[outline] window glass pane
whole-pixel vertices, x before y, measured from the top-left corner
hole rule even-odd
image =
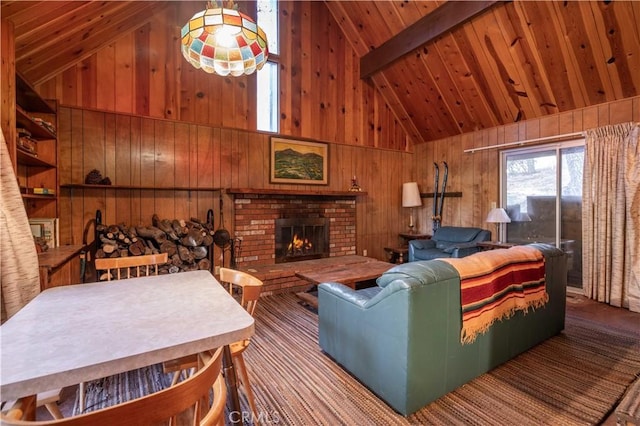
[[[582,190],[584,155],[584,146],[560,149],[561,166],[562,170],[560,198],[561,204],[561,215],[560,248],[568,254],[568,286],[582,288]]]
[[[277,63],[267,62],[262,69],[257,72],[257,129],[263,131],[278,132],[278,70],[279,68]]]
[[[270,54],[271,53],[278,55],[279,53],[278,28],[278,4],[277,0],[257,0],[257,14],[258,24],[265,32],[267,36]]]

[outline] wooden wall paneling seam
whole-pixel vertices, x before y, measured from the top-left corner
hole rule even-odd
[[[134,112],[134,95],[136,91],[135,87],[134,72],[135,53],[134,44],[134,34],[130,32],[123,35],[118,41],[114,43],[115,52],[114,65],[114,77],[115,81],[113,89],[115,100],[114,111],[130,114]]]
[[[96,108],[110,111],[114,111],[116,102],[115,95],[115,90],[113,90],[117,83],[115,79],[115,47],[113,43],[100,49],[95,55],[96,59],[96,99],[95,104]]]
[[[453,79],[437,47],[437,41],[428,47],[428,52],[420,56],[423,63],[424,69],[433,74],[432,78],[437,89],[438,99],[442,99],[443,101],[439,111],[438,121],[443,121],[448,122],[448,133],[461,132],[464,123],[472,123],[473,119],[469,114],[467,109],[464,105],[463,98],[456,83]],[[459,106],[455,110],[451,106]]]
[[[326,42],[325,48],[328,54],[325,60],[320,62],[320,69],[321,83],[324,87],[322,92],[324,95],[324,100],[321,97],[320,112],[325,114],[326,118],[323,124],[326,134],[320,137],[324,140],[339,141],[337,136],[338,132],[338,119],[339,111],[337,69],[341,59],[338,54],[339,37],[337,36],[339,29],[332,19],[328,11],[322,3],[318,2],[323,13],[323,21],[327,23],[325,32]]]
[[[78,61],[92,56],[105,45],[115,41],[122,30],[129,27],[132,31],[136,26],[153,18],[153,12],[149,13],[150,6],[144,2],[135,2],[117,13],[109,15],[105,24],[88,31],[82,30],[78,32],[74,30],[67,38],[72,40],[77,37],[83,40],[81,50],[73,43],[64,43],[62,48],[52,49],[50,47],[35,54],[31,52],[30,57],[20,61],[20,66],[34,84],[38,84],[54,76],[65,68],[69,56],[76,57]],[[164,6],[155,2],[152,9],[158,11]],[[48,68],[38,65],[44,62],[48,64]]]
[[[329,139],[349,143],[351,142],[345,141],[346,128],[349,123],[345,119],[345,102],[346,96],[350,82],[348,76],[346,65],[347,61],[347,54],[351,49],[344,38],[344,34],[340,30],[339,26],[334,22],[332,22],[332,17],[328,16],[328,20],[335,27],[330,33],[334,39],[335,46],[334,51],[335,60],[331,76],[332,85],[335,90],[334,107],[334,113],[336,117],[336,131],[334,139]]]
[[[539,137],[545,137],[562,134],[559,130],[559,116],[554,114],[555,115],[540,117],[539,121],[540,125],[539,132]]]
[[[300,132],[296,135],[306,137],[312,133],[310,129],[313,125],[313,108],[311,102],[311,95],[313,88],[313,75],[314,70],[313,66],[312,53],[313,48],[312,43],[312,39],[310,31],[313,25],[311,17],[310,4],[306,2],[299,4],[300,14],[300,27],[302,44],[301,47],[300,69],[301,79],[301,90],[300,107],[301,111],[300,124]]]
[[[607,58],[607,66],[609,73],[615,76],[614,88],[622,90],[615,99],[631,97],[639,93],[640,83],[640,60],[639,55],[629,54],[635,47],[640,46],[640,30],[637,24],[640,20],[640,11],[634,16],[633,6],[635,2],[619,2],[613,7],[603,4],[594,5],[594,8],[600,7],[602,11],[603,27],[602,34],[606,34],[606,39],[602,36],[603,49],[611,53],[611,58]],[[634,29],[631,31],[621,31],[622,27]]]
[[[490,122],[494,121],[494,117],[489,113],[489,109],[485,106],[484,98],[480,96],[476,87],[473,79],[469,78],[471,75],[458,49],[454,39],[449,33],[434,42],[431,48],[432,55],[437,57],[441,66],[441,75],[446,75],[449,86],[451,89],[451,104],[456,106],[459,111],[453,110],[452,115],[458,128],[458,132],[463,132],[469,129],[477,129],[479,123]],[[469,103],[464,101],[468,97],[479,100],[480,105],[484,107],[480,110],[476,109],[477,104],[474,102]]]
[[[548,87],[546,91],[551,98],[543,100],[553,104],[561,111],[573,108],[576,103],[570,89],[570,81],[565,73],[564,62],[565,56],[557,54],[558,45],[564,45],[564,41],[555,37],[555,32],[546,31],[548,17],[543,13],[549,9],[543,9],[537,5],[530,5],[520,1],[507,9],[514,20],[525,23],[519,26],[525,35],[519,42],[526,42],[529,46],[535,62],[540,64],[539,70],[541,78]],[[552,24],[556,23],[555,30],[560,30],[555,20],[549,20]],[[511,15],[511,11],[516,12]]]
[[[66,47],[61,45],[61,39],[71,40],[77,37],[89,37],[93,31],[91,27],[95,24],[96,19],[104,23],[113,19],[118,12],[126,11],[128,16],[130,10],[124,2],[109,4],[94,2],[89,2],[74,4],[70,1],[65,5],[60,2],[41,1],[38,6],[37,11],[29,12],[28,17],[34,17],[33,21],[21,20],[19,14],[11,16],[16,24],[26,27],[27,31],[21,31],[21,35],[16,41],[21,44],[31,44],[36,42],[37,46],[29,51],[31,57],[41,53]],[[46,29],[42,29],[41,14],[50,18],[44,23]],[[42,38],[42,33],[51,33],[51,37]],[[26,60],[27,56],[21,56],[18,60]],[[57,28],[56,32],[47,30],[52,28]],[[54,5],[56,10],[49,10]],[[24,11],[28,10],[25,4]]]
[[[584,31],[583,37],[587,40],[587,44],[591,49],[593,60],[591,68],[591,74],[598,76],[598,95],[604,96],[604,101],[611,101],[623,98],[621,83],[618,74],[608,61],[612,58],[612,53],[610,47],[607,42],[607,30],[604,25],[603,16],[608,8],[603,9],[602,13],[598,6],[585,3],[584,5],[580,3],[578,16],[581,22],[580,26]],[[582,69],[583,73],[587,67],[583,65]],[[595,65],[596,72],[593,72],[593,65]]]
[[[632,115],[633,109],[633,99],[624,99],[617,102],[610,103],[609,106],[610,114],[610,118],[609,123],[610,125],[623,123],[633,121]]]
[[[103,166],[98,168],[101,172],[104,179],[108,177],[113,182],[115,178],[115,172],[117,167],[116,158],[116,115],[112,114],[104,114],[104,143]],[[107,188],[104,192],[104,198],[105,211],[110,212],[111,218],[117,223],[119,218],[120,212],[117,205],[117,195],[115,191]]]
[[[295,43],[292,43],[289,54],[290,60],[289,65],[291,72],[291,76],[294,77],[293,70],[295,69],[295,78],[292,84],[291,102],[290,131],[288,134],[294,136],[300,136],[302,132],[303,110],[304,112],[303,101],[305,86],[305,75],[303,72],[304,67],[303,60],[306,55],[301,37],[297,37]],[[302,35],[302,28],[304,28],[302,12],[298,7],[292,7],[291,20],[292,30],[297,34]],[[297,6],[297,2],[292,1],[289,4]]]
[[[517,21],[511,18],[507,10],[513,8],[513,4],[506,4],[501,8],[494,8],[493,13],[497,32],[494,39],[499,56],[503,60],[502,65],[508,72],[511,96],[516,98],[524,108],[526,118],[533,118],[542,116],[548,110],[543,107],[546,96],[540,91],[544,89],[544,84],[536,80],[540,73],[536,66],[535,58],[531,57],[527,42],[520,34],[521,27],[516,27]],[[551,112],[558,112],[556,108]],[[511,14],[516,18],[517,14]]]
[[[492,77],[481,72],[486,61],[483,55],[476,55],[471,53],[473,48],[478,45],[476,36],[474,30],[470,24],[465,24],[460,31],[453,34],[458,49],[460,50],[462,58],[470,72],[469,76],[473,79],[474,83],[478,89],[478,96],[480,96],[491,112],[493,125],[499,125],[504,123],[503,115],[501,111],[504,102],[498,102],[499,94],[495,94],[491,88],[496,83],[489,79]],[[482,123],[481,128],[487,127],[487,124]]]
[[[166,13],[162,12],[156,14],[155,19],[151,20],[148,25],[149,32],[148,39],[149,75],[148,73],[149,87],[148,101],[149,103],[149,115],[153,117],[166,117],[167,105],[167,91],[166,84],[170,81],[167,74],[168,68],[172,67],[170,60],[173,56],[171,52],[178,48],[177,44],[174,37],[167,24],[167,17]],[[176,44],[172,48],[171,44]]]
[[[558,74],[553,74],[559,79],[566,77],[566,85],[560,93],[565,92],[563,98],[567,100],[567,95],[574,100],[574,103],[569,109],[584,107],[589,104],[590,98],[587,87],[583,78],[581,78],[579,60],[568,46],[573,45],[568,32],[570,32],[561,16],[561,9],[552,3],[541,3],[533,7],[547,8],[545,15],[538,23],[538,29],[547,28],[550,21],[556,29],[544,35],[550,37],[556,34],[561,34],[564,38],[554,40],[557,44],[553,45],[552,50],[548,52],[556,59],[560,57],[565,68],[560,68],[555,70]],[[551,13],[550,8],[554,8],[556,13]],[[559,90],[558,86],[554,86],[554,90]],[[528,8],[532,5],[528,4],[524,6]],[[561,55],[557,54],[560,49]]]
[[[148,55],[150,48],[150,24],[148,23],[135,30],[135,55],[134,76],[135,82],[134,86],[135,90],[135,95],[134,112],[139,115],[150,116],[150,92],[151,88],[150,83],[150,59]]]
[[[616,69],[615,58],[613,63],[609,63],[615,56],[611,49],[608,38],[607,29],[604,15],[609,11],[613,15],[613,8],[604,7],[600,8],[598,4],[589,4],[580,6],[581,15],[588,28],[585,28],[589,43],[593,46],[594,56],[597,58],[595,64],[602,83],[602,88],[607,96],[608,100],[620,99],[624,98],[622,85],[620,80],[620,76]],[[619,51],[619,58],[622,66],[626,58],[626,55]],[[622,70],[626,69],[623,65]]]
[[[297,51],[293,48],[294,38],[286,36],[289,32],[296,33],[296,29],[293,18],[294,10],[290,1],[282,1],[278,3],[279,9],[279,36],[280,59],[278,72],[280,85],[278,97],[279,103],[278,132],[285,134],[291,134],[292,123],[294,119],[292,108],[292,98],[294,93],[293,84],[293,52]],[[287,92],[288,96],[284,95]]]
[[[522,64],[527,71],[526,76],[532,80],[532,85],[537,92],[541,110],[545,114],[557,113],[560,111],[558,105],[550,80],[558,78],[554,75],[549,73],[545,67],[544,62],[536,45],[536,40],[531,28],[526,18],[526,14],[521,3],[505,3],[505,9],[507,16],[514,26],[519,39],[517,41],[518,49],[522,51],[522,56],[526,59]]]
[[[33,1],[27,2],[20,0],[16,1],[3,1],[1,5],[1,14],[4,16],[10,16],[13,23],[17,26],[27,26],[27,25],[35,27],[34,23],[38,21],[38,12],[41,12],[49,14],[56,14],[60,13],[61,2],[41,1]],[[73,9],[78,6],[67,3],[62,11],[65,12],[69,8]]]
[[[514,104],[513,99],[510,95],[506,86],[507,82],[500,73],[500,63],[497,62],[496,53],[491,49],[490,24],[489,19],[494,14],[486,14],[477,19],[464,25],[462,29],[471,45],[476,58],[481,67],[484,71],[484,76],[487,80],[485,96],[490,96],[496,104],[496,110],[499,123],[504,124],[510,122],[519,120],[519,110],[518,105]]]

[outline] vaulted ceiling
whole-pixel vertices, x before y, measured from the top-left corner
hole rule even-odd
[[[640,1],[528,1],[498,2],[465,22],[425,42],[432,27],[446,27],[451,14],[464,10],[463,3],[453,4],[447,15],[439,15],[424,27],[410,31],[406,29],[443,6],[442,1],[329,1],[326,5],[358,56],[366,58],[360,70],[374,69],[368,79],[380,91],[411,138],[417,143],[640,95]],[[165,1],[7,1],[1,0],[1,15],[15,24],[16,69],[34,84],[44,81],[78,62],[117,39],[119,34],[136,29],[169,3]],[[407,46],[410,52],[395,59],[393,53]]]

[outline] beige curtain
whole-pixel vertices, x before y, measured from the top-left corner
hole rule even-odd
[[[586,148],[583,189],[583,288],[587,297],[619,307],[624,307],[636,312],[640,312],[640,130],[638,123],[625,123],[586,131]]]
[[[13,315],[40,292],[38,260],[35,246],[24,206],[5,140],[4,136],[0,130],[0,273],[1,295],[1,323]]]

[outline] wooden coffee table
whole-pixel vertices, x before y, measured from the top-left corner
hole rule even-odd
[[[333,268],[328,268],[317,270],[298,272],[295,275],[310,282],[314,287],[305,293],[297,293],[297,296],[308,304],[317,308],[317,297],[314,293],[318,284],[326,282],[335,282],[343,284],[355,290],[356,289],[375,284],[374,280],[381,276],[382,274],[395,265],[391,263],[374,260],[365,262]]]

